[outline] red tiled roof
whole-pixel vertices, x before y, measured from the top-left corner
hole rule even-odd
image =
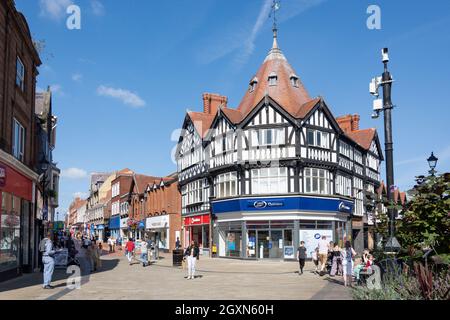
[[[322,98],[316,98],[302,104],[294,116],[297,118],[303,118],[315,107],[320,100]]]
[[[351,139],[357,143],[366,150],[370,149],[371,144],[374,138],[377,129],[371,128],[367,129],[352,131],[345,134]]]
[[[137,190],[137,193],[143,193],[148,185],[149,184],[155,182],[153,181],[158,181],[158,184],[161,179],[161,177],[148,176],[140,174],[135,174],[135,186]]]
[[[201,112],[197,112],[190,111],[188,114],[195,127],[197,131],[200,135],[203,138],[209,130],[215,115],[213,115]]]
[[[254,91],[247,90],[242,100],[237,109],[245,116],[263,99],[266,94],[282,106],[288,112],[293,115],[299,112],[300,107],[311,100],[309,95],[298,77],[298,87],[294,87],[291,83],[291,76],[297,76],[294,70],[284,56],[278,46],[274,37],[274,44],[264,62],[254,77],[258,81]],[[273,72],[277,77],[277,84],[270,86],[268,79]]]
[[[234,124],[236,124],[240,123],[243,119],[244,118],[242,114],[239,110],[227,108],[221,108],[220,110],[224,113],[227,118]]]

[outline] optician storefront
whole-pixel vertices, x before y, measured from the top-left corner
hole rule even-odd
[[[35,252],[34,225],[35,223],[33,213],[33,195],[35,187],[33,180],[26,176],[7,164],[0,162],[0,269],[0,281],[6,280],[21,274],[23,272],[31,272],[37,261],[33,261],[33,257]]]
[[[342,246],[351,230],[350,215],[353,210],[353,201],[344,198],[326,197],[290,196],[286,197],[255,197],[212,201],[212,213],[218,218],[214,222],[214,241],[218,246],[218,256],[255,259],[296,259],[296,251],[300,241],[305,241],[308,257],[310,257],[320,238],[325,235],[328,241],[336,241]]]
[[[169,215],[164,215],[160,216],[151,217],[146,219],[146,233],[150,240],[151,240],[158,245],[158,248],[167,251],[170,249],[170,222]]]
[[[190,245],[191,241],[196,241],[200,249],[200,254],[205,255],[209,255],[210,241],[210,213],[206,214],[186,217],[183,219],[184,235],[184,246]]]

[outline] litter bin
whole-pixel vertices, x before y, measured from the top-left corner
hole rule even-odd
[[[183,254],[183,250],[173,250],[173,266],[182,266]]]

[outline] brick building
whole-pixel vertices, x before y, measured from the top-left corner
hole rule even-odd
[[[36,144],[40,143],[36,135],[37,129],[35,111],[35,107],[37,67],[41,65],[41,61],[33,43],[29,27],[23,14],[17,11],[13,0],[2,0],[0,4],[0,196],[0,281],[20,275],[24,272],[31,272],[37,267],[39,262],[37,248],[40,237],[38,225],[41,220],[48,217],[42,216],[36,217],[36,199],[38,194],[36,190],[40,185]]]
[[[171,251],[175,249],[175,245],[178,237],[182,241],[181,231],[182,227],[181,212],[181,196],[178,187],[178,176],[176,173],[155,181],[148,185],[145,191],[144,199],[146,215],[146,232],[153,241],[158,244],[160,249]]]
[[[127,225],[129,213],[129,208],[128,197],[133,176],[134,172],[126,167],[125,169],[121,170],[116,173],[116,177],[111,182],[111,216],[109,228],[110,230],[110,235],[115,238],[119,236],[123,238],[128,238],[128,225]]]

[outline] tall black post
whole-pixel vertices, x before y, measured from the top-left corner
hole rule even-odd
[[[391,99],[392,78],[387,68],[388,59],[387,56],[387,48],[383,49],[383,54],[384,71],[382,76],[383,96],[384,125],[385,133],[385,145],[386,167],[387,196],[390,207],[393,202],[394,198],[393,195],[395,188],[394,178],[393,157],[392,121],[391,115],[393,107]],[[399,250],[400,246],[395,236],[395,227],[396,209],[389,207],[388,209],[389,221],[389,238],[384,249],[388,252],[395,252]],[[384,57],[385,53],[387,57]]]
[[[391,120],[392,106],[391,96],[392,80],[391,76],[387,68],[387,61],[384,61],[384,72],[382,76],[383,86],[383,96],[384,118],[385,140],[386,171],[387,188],[388,188],[387,192],[388,200],[389,202],[393,201],[394,175],[393,166],[393,150],[392,127],[392,118]],[[394,231],[395,210],[389,207],[388,211],[390,220],[389,236],[391,239],[394,235],[395,229]]]

